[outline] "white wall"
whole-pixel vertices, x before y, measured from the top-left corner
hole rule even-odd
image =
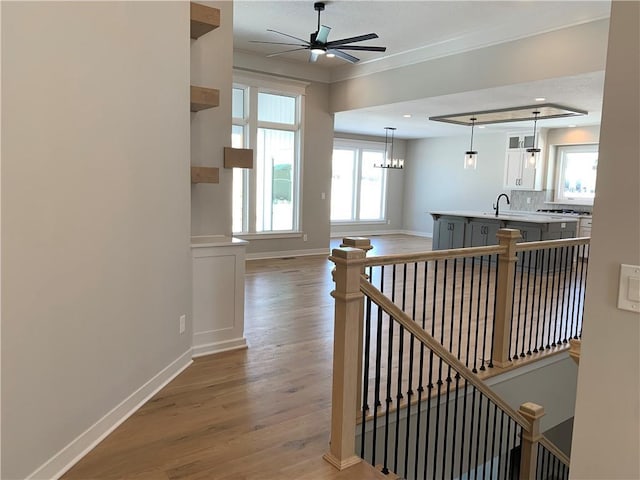
[[[474,149],[478,151],[478,164],[476,170],[464,170],[463,165],[464,152],[469,148],[469,136],[443,137],[408,141],[404,178],[404,230],[419,232],[433,235],[433,221],[428,212],[435,210],[474,210],[490,212],[497,196],[503,192],[504,168],[507,134],[484,133],[474,135]]]
[[[2,372],[2,479],[25,478],[190,349],[190,334],[178,335],[178,316],[190,313],[189,102],[189,4],[181,2],[12,2],[2,2]],[[54,461],[38,477],[51,479],[59,466]],[[59,462],[64,462],[82,452],[70,448]]]
[[[619,264],[640,265],[640,164],[639,160],[640,98],[640,2],[615,2],[612,6],[611,21],[600,138],[599,161],[584,319],[570,475],[571,479],[640,479],[640,314],[617,309]]]

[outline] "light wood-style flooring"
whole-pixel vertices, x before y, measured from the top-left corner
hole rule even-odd
[[[330,274],[333,265],[323,255],[299,258],[248,261],[246,271],[245,333],[250,349],[202,357],[162,390],[62,477],[66,480],[111,479],[160,480],[195,479],[257,479],[362,480],[388,478],[364,464],[339,473],[320,457],[328,450],[333,326],[333,300],[329,294],[333,287]],[[431,241],[425,238],[392,235],[372,237],[374,248],[369,255],[431,250]],[[336,239],[331,242],[332,249],[341,242]]]

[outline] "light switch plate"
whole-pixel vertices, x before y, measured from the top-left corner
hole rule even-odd
[[[622,264],[620,270],[618,305],[619,309],[636,312],[640,312],[640,266]]]

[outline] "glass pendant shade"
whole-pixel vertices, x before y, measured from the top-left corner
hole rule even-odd
[[[537,141],[536,134],[537,119],[540,112],[538,111],[533,111],[534,117],[533,143],[533,148],[526,149],[527,155],[525,164],[525,168],[537,168],[537,161],[539,154],[541,150],[538,148],[536,148]]]
[[[470,119],[472,123],[470,147],[468,151],[465,152],[464,165],[464,169],[470,169],[475,170],[477,167],[477,162],[478,152],[473,150],[473,137],[475,122],[477,119],[474,116]]]
[[[467,151],[466,153],[465,151],[464,165],[464,169],[470,169],[475,170],[477,167],[477,159],[478,155],[477,151]]]

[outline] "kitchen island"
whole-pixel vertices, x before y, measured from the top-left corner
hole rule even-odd
[[[523,241],[530,241],[551,240],[576,237],[579,220],[558,215],[548,215],[507,212],[497,216],[493,213],[473,211],[434,211],[430,213],[434,220],[433,237],[433,250],[494,245],[498,243],[496,235],[498,230],[504,228],[520,229]]]

